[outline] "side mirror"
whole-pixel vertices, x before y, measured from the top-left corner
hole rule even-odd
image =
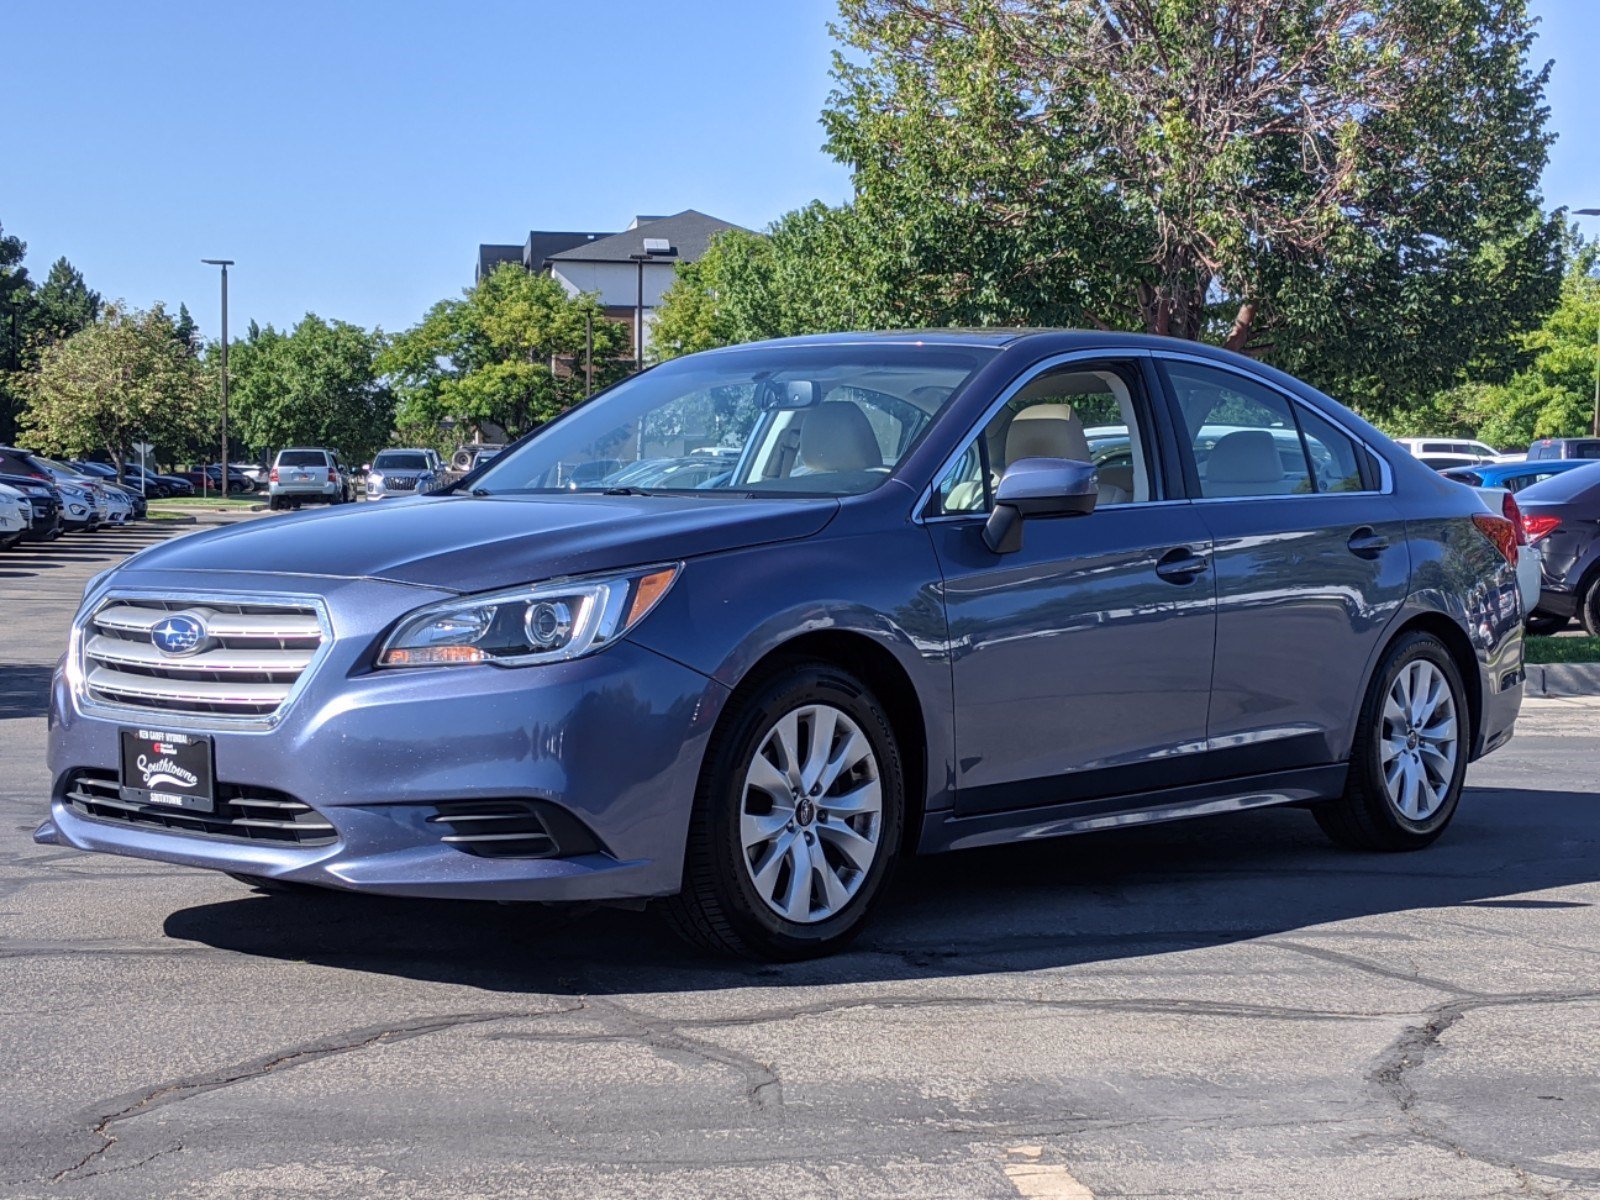
[[[996,554],[1012,553],[1021,549],[1023,519],[1087,515],[1094,510],[1098,496],[1097,470],[1092,463],[1064,459],[1030,458],[1018,460],[1007,468],[996,489],[994,508],[982,532],[986,546]]]

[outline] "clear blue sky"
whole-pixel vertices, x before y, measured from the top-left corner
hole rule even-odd
[[[755,228],[816,196],[835,203],[848,195],[848,174],[822,152],[818,116],[828,90],[830,0],[606,0],[443,4],[413,0],[192,4],[95,2],[8,4],[4,21],[5,116],[0,128],[0,224],[26,241],[35,278],[64,253],[102,293],[138,304],[186,301],[207,334],[217,331],[216,277],[200,257],[232,257],[231,319],[292,324],[307,310],[393,330],[413,323],[430,304],[470,283],[478,242],[520,242],[530,228],[620,229],[634,213],[671,213],[691,206]],[[1558,139],[1544,185],[1548,204],[1600,208],[1600,5],[1593,0],[1532,0],[1544,22],[1537,54],[1557,60],[1548,95]]]

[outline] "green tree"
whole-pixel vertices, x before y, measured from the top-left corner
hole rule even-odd
[[[28,377],[22,424],[28,440],[47,451],[71,456],[104,451],[120,473],[134,441],[147,440],[162,443],[195,436],[207,418],[206,390],[199,363],[179,346],[173,335],[173,321],[159,304],[148,311],[107,304],[96,322],[41,350],[37,372]]]
[[[854,170],[855,200],[820,221],[805,209],[781,220],[773,236],[810,224],[826,234],[817,244],[847,260],[810,264],[774,253],[775,312],[880,327],[931,325],[1064,325],[1143,330],[1217,342],[1265,357],[1379,413],[1473,376],[1503,381],[1519,364],[1518,334],[1535,327],[1554,300],[1561,274],[1561,220],[1543,213],[1537,183],[1546,158],[1545,71],[1529,67],[1531,25],[1523,0],[916,0],[842,0],[835,88],[823,117],[830,151]],[[736,304],[725,291],[714,295],[717,312]]]
[[[1580,436],[1593,431],[1597,360],[1597,332],[1600,328],[1600,275],[1596,275],[1596,246],[1574,244],[1574,261],[1563,282],[1559,301],[1540,326],[1519,339],[1527,365],[1505,382],[1470,381],[1441,391],[1413,409],[1396,413],[1385,426],[1400,435],[1445,434],[1478,437],[1506,450],[1520,450],[1542,436]]]
[[[62,340],[94,323],[100,314],[103,304],[101,295],[87,286],[83,275],[63,256],[53,263],[44,282],[36,289],[29,331],[37,344],[48,344]]]
[[[310,445],[336,449],[357,463],[386,443],[394,419],[395,395],[380,378],[377,364],[385,343],[381,335],[342,321],[327,321],[309,312],[289,333],[252,325],[249,337],[230,346],[230,422],[235,436],[257,453],[269,453],[286,445]]]
[[[16,419],[22,404],[22,379],[19,373],[23,368],[25,342],[31,319],[34,287],[23,262],[27,244],[14,235],[7,235],[0,225],[0,442],[9,443],[16,439]]]
[[[557,415],[583,395],[586,327],[592,321],[595,379],[597,387],[627,373],[628,329],[606,319],[594,295],[570,297],[559,282],[547,276],[529,273],[516,264],[504,264],[463,293],[463,298],[436,303],[420,324],[394,338],[382,358],[379,370],[392,379],[401,398],[399,424],[406,430],[433,428],[448,417],[467,424],[495,423],[514,437]]]

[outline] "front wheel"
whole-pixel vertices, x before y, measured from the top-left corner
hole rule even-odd
[[[830,663],[796,663],[734,699],[711,743],[691,816],[682,891],[663,905],[668,923],[690,942],[717,953],[784,961],[823,955],[841,947],[857,934],[890,877],[901,840],[905,799],[900,753],[890,721],[880,703],[859,679]]]
[[[1471,721],[1460,674],[1445,645],[1430,634],[1415,632],[1400,639],[1389,651],[1363,702],[1344,797],[1317,806],[1313,811],[1322,830],[1337,844],[1352,849],[1398,851],[1421,849],[1439,838],[1458,807],[1470,749]]]

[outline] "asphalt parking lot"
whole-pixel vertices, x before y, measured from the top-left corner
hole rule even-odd
[[[1471,770],[1460,816],[1432,851],[1399,857],[1336,852],[1301,811],[1268,812],[913,863],[855,951],[793,968],[729,964],[694,958],[648,914],[254,893],[224,876],[33,845],[48,786],[43,758],[46,682],[85,580],[129,550],[175,531],[140,527],[0,556],[0,1196],[129,1197],[1021,1197],[1055,1200],[1121,1196],[1467,1197],[1600,1196],[1600,708],[1569,702],[1529,704],[1514,744]]]

